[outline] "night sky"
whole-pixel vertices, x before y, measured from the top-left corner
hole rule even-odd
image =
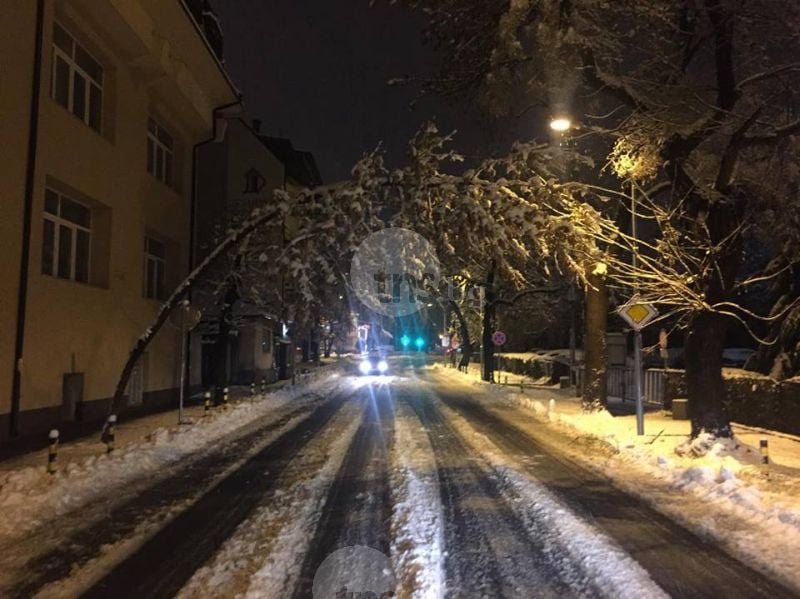
[[[392,165],[402,160],[406,142],[424,120],[435,119],[442,130],[460,129],[462,142],[477,143],[482,137],[474,111],[433,98],[423,99],[412,112],[409,106],[417,94],[418,85],[387,86],[387,80],[408,75],[417,79],[437,69],[437,57],[432,49],[421,44],[423,15],[380,2],[371,9],[367,0],[213,0],[224,30],[226,67],[243,94],[248,117],[262,119],[262,130],[265,134],[289,137],[297,148],[314,152],[324,181],[331,182],[346,178],[354,161],[383,140]]]

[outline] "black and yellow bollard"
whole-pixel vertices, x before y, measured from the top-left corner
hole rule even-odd
[[[115,432],[117,417],[113,414],[108,417],[107,423],[106,442],[107,453],[111,453],[115,448]]]
[[[261,394],[265,394],[266,392],[266,378],[264,377],[262,377],[261,382]]]
[[[763,466],[769,465],[769,454],[768,439],[761,439],[759,445],[760,445],[761,463]]]
[[[228,387],[224,387],[226,388],[223,388],[223,410],[227,410],[228,406],[228,395],[229,391]]]
[[[58,467],[57,462],[57,454],[59,442],[59,430],[54,429],[49,432],[49,444],[48,455],[47,472],[52,475],[56,472]]]
[[[206,417],[210,415],[211,403],[211,393],[207,391],[204,394],[204,417]]]
[[[250,386],[250,395],[251,403],[254,399],[255,395],[255,382],[252,382]]]

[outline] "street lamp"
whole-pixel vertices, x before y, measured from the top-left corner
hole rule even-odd
[[[572,126],[572,121],[568,117],[562,116],[551,118],[550,124],[550,128],[555,131],[560,132],[565,132],[569,130]]]

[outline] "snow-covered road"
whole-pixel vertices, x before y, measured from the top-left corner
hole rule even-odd
[[[671,521],[641,500],[616,488],[602,475],[577,463],[568,450],[571,439],[506,402],[490,402],[472,387],[438,371],[424,368],[420,360],[397,356],[391,360],[392,377],[341,376],[270,411],[256,409],[252,420],[246,420],[204,450],[171,461],[156,475],[145,468],[109,498],[90,494],[57,521],[25,528],[25,534],[0,539],[0,588],[3,596],[98,597],[336,597],[379,596],[388,589],[401,597],[523,597],[794,596],[792,591]],[[58,483],[69,489],[69,476]]]

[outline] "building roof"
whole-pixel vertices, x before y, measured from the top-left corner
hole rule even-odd
[[[241,97],[241,92],[233,82],[224,66],[223,48],[224,38],[220,22],[208,0],[179,0],[180,4],[193,24],[216,64],[235,96]]]
[[[315,187],[322,184],[322,179],[312,153],[295,149],[290,139],[260,135],[260,139],[266,146],[284,165],[287,177],[299,184],[308,187]]]

